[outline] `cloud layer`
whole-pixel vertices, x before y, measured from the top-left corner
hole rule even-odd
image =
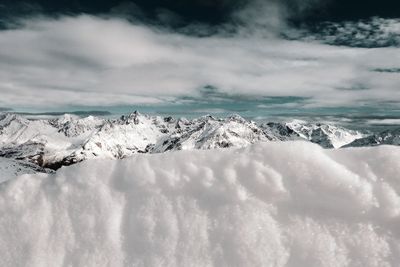
[[[216,87],[221,93],[257,96],[287,96],[310,97],[310,106],[335,106],[367,104],[389,101],[400,102],[400,75],[395,72],[373,71],[377,69],[398,69],[400,65],[400,50],[395,47],[369,49],[326,45],[316,41],[287,40],[279,37],[271,23],[259,23],[260,27],[251,32],[243,30],[233,34],[220,33],[201,38],[181,34],[153,27],[130,23],[125,20],[116,18],[103,18],[86,15],[71,17],[63,17],[55,19],[39,18],[28,20],[19,28],[0,31],[0,106],[17,108],[24,107],[51,107],[71,105],[115,105],[141,103],[162,103],[184,96],[197,96],[201,89],[209,85]]]

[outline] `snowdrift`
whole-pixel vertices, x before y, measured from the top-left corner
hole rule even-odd
[[[77,165],[62,168],[55,174],[24,175],[0,184],[0,266],[252,266],[396,266],[400,261],[400,148],[388,146],[334,150],[325,150],[314,144],[303,142],[270,142],[251,146],[247,148],[204,151],[185,151],[152,155],[138,155],[122,160],[90,160]]]

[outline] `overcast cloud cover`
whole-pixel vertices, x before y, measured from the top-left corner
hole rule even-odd
[[[399,46],[400,21],[395,19],[389,20],[374,18],[362,24],[334,24],[338,35],[327,32],[316,35],[293,28],[286,22],[291,13],[276,1],[256,1],[231,15],[235,23],[227,23],[217,28],[196,24],[189,25],[179,31],[160,26],[129,21],[121,16],[97,16],[85,14],[69,16],[64,15],[55,17],[37,16],[21,20],[18,27],[13,27],[0,31],[0,107],[22,108],[27,107],[47,107],[51,108],[69,105],[114,105],[143,103],[154,104],[199,94],[201,88],[210,85],[227,94],[261,96],[296,96],[310,98],[308,106],[338,106],[365,105],[387,102],[400,103],[400,52]],[[390,37],[392,41],[381,45],[361,45],[344,41],[355,36],[360,43],[386,40]],[[309,1],[297,6],[297,10],[305,10],[316,2]],[[353,30],[358,27],[367,30],[354,34]],[[201,37],[195,35],[201,32],[212,33]],[[163,15],[171,18],[175,15],[164,12]]]

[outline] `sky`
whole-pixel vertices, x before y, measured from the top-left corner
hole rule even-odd
[[[53,111],[79,109],[125,110],[136,106],[150,112],[186,112],[194,106],[201,113],[246,112],[250,110],[253,115],[282,111],[327,113],[339,110],[346,113],[355,109],[369,113],[381,111],[400,116],[400,6],[394,1],[384,1],[286,0],[207,0],[91,1],[87,0],[67,1],[4,1],[0,2],[0,108],[21,111]]]

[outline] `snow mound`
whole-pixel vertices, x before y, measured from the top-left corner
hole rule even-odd
[[[61,168],[56,174],[24,175],[4,183],[0,187],[0,266],[384,266],[397,266],[400,261],[400,231],[398,226],[400,218],[400,148],[392,146],[325,150],[311,142],[270,142],[239,149],[183,151],[153,155],[143,154],[120,160],[89,160],[73,166]]]

